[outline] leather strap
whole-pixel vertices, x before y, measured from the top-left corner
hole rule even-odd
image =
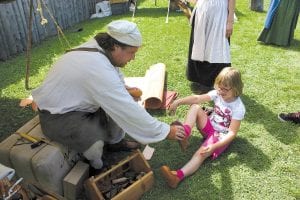
[[[94,52],[98,52],[104,54],[104,52],[96,48],[81,47],[79,48],[78,48],[66,50],[66,53],[73,51],[85,51]]]
[[[112,63],[111,59],[110,58],[105,52],[105,51],[95,48],[84,47],[80,47],[78,48],[66,50],[66,53],[73,51],[83,51],[96,52],[100,52],[98,53],[102,54],[107,57],[110,61]]]

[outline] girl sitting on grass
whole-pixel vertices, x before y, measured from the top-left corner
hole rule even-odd
[[[181,144],[182,149],[185,150],[188,145],[188,139],[191,133],[191,130],[195,123],[197,128],[205,139],[203,143],[190,160],[180,169],[173,171],[167,166],[162,166],[161,171],[163,176],[167,182],[168,186],[175,189],[181,181],[186,177],[191,175],[198,170],[205,159],[210,156],[215,159],[224,151],[236,136],[240,127],[241,121],[244,117],[245,113],[245,107],[239,96],[242,94],[243,85],[240,72],[232,67],[225,67],[216,78],[214,85],[215,89],[205,94],[199,95],[192,95],[176,100],[171,104],[169,109],[171,113],[174,113],[179,105],[191,105],[185,120],[182,126],[184,127],[186,135],[185,140]],[[209,101],[214,101],[214,110],[208,117],[200,104]]]

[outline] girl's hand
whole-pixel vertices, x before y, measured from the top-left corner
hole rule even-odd
[[[174,102],[170,104],[169,109],[168,107],[169,113],[170,115],[174,115],[176,112],[176,110],[178,106],[176,99]]]
[[[213,152],[214,150],[214,149],[212,145],[207,145],[209,146],[202,146],[200,147],[200,151],[199,151],[201,155],[205,156],[206,157],[210,156]]]

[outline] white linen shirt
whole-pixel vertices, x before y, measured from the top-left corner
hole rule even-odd
[[[101,107],[126,133],[139,142],[145,144],[161,141],[166,138],[170,130],[170,126],[168,124],[161,122],[154,118],[131,97],[125,88],[123,76],[119,69],[111,64],[107,57],[99,52],[77,51],[72,51],[63,55],[54,65],[42,85],[38,88],[32,91],[32,95],[40,110],[47,110],[52,114],[61,114],[73,111],[95,112]],[[95,40],[93,39],[79,47],[100,48]]]

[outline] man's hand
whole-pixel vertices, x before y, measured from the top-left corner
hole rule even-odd
[[[183,127],[184,126],[178,125],[171,125],[170,127],[170,131],[167,137],[168,139],[175,140],[183,140],[186,136],[185,131]]]
[[[126,87],[126,88],[129,93],[135,100],[139,100],[142,95],[142,90],[136,87]]]

